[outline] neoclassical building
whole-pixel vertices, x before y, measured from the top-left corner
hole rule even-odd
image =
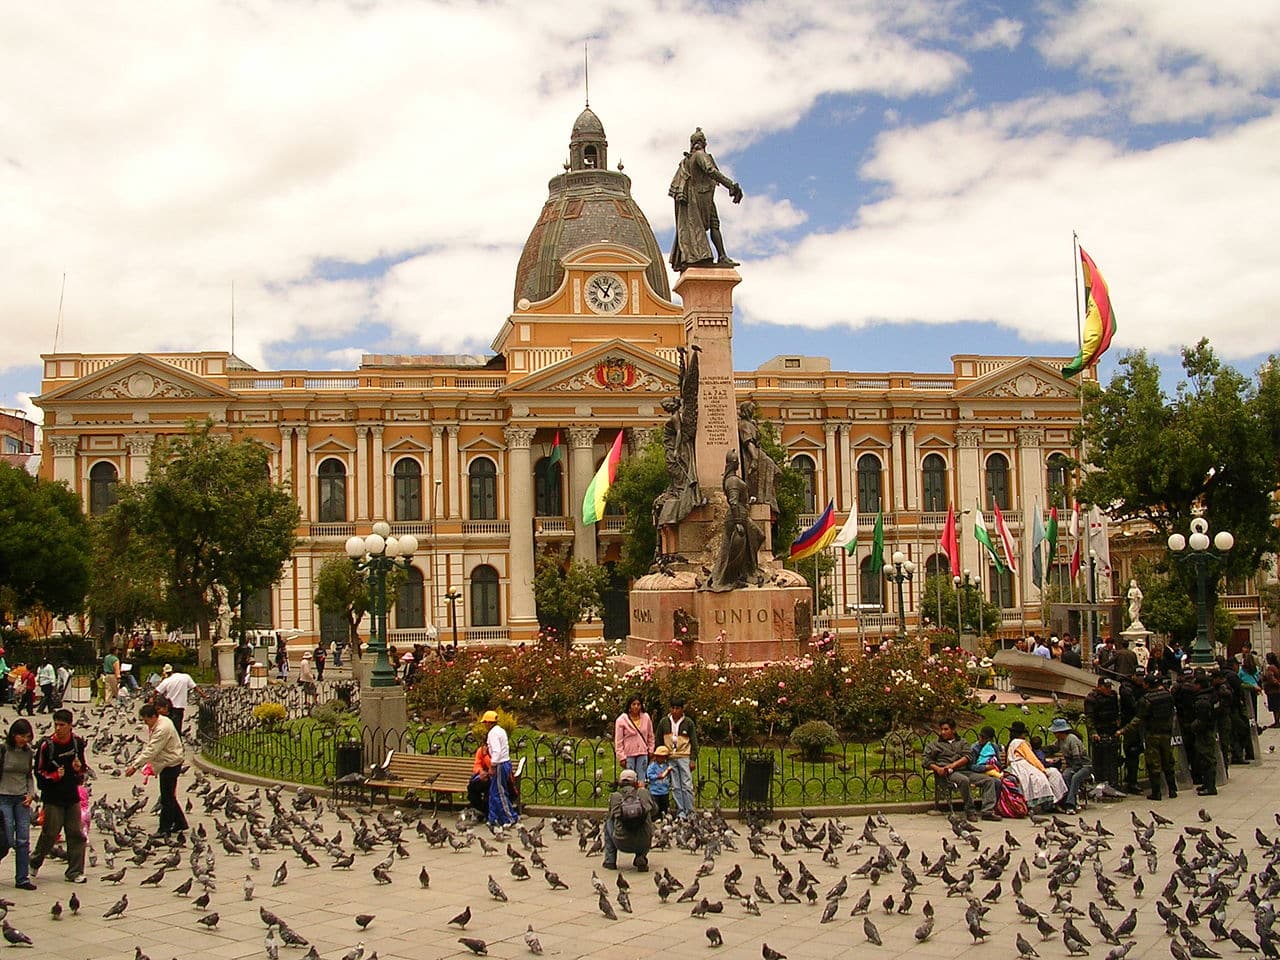
[[[685,337],[682,309],[673,299],[663,255],[625,174],[608,168],[608,145],[600,118],[586,108],[572,127],[566,170],[554,177],[515,270],[512,311],[498,319],[490,356],[366,356],[356,371],[256,370],[230,353],[46,355],[40,405],[45,411],[42,473],[75,489],[93,514],[113,503],[115,483],[143,481],[156,437],[182,431],[189,420],[210,418],[220,429],[253,437],[271,448],[273,475],[292,486],[302,511],[298,548],[275,587],[255,598],[248,620],[295,634],[297,646],[343,632],[341,624],[324,622],[313,602],[312,581],[320,564],[380,518],[421,544],[391,620],[397,643],[422,640],[433,623],[446,640],[455,626],[461,643],[520,642],[536,634],[537,618],[531,585],[535,549],[542,544],[565,545],[577,556],[608,564],[618,557],[622,517],[608,516],[592,527],[581,524],[582,493],[619,431],[634,445],[662,421],[661,401],[676,392],[676,350]],[[1040,626],[1039,593],[1031,583],[1028,535],[1032,510],[1067,505],[1072,434],[1080,413],[1074,389],[1056,372],[1066,358],[963,355],[943,372],[857,372],[832,370],[827,359],[787,355],[735,376],[736,393],[777,425],[790,462],[806,474],[811,513],[833,500],[841,520],[857,502],[866,545],[878,510],[884,510],[888,553],[899,548],[926,571],[941,569],[937,545],[949,503],[960,512],[964,566],[982,578],[1010,633]],[[896,598],[866,566],[866,547],[855,558],[839,553],[829,603],[818,622],[872,638],[896,629]],[[971,532],[971,508],[999,503],[1023,552],[1020,577],[998,576],[979,557]],[[600,618],[579,628],[579,635],[622,636],[628,629],[626,584],[616,581]],[[931,617],[920,605],[923,575],[910,584],[904,602],[908,623]],[[566,455],[561,465],[547,467],[557,434]]]

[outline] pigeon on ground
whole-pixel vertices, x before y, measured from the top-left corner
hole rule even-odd
[[[212,929],[216,927],[220,918],[219,913],[215,911],[200,918],[196,921],[210,929]]]
[[[273,888],[283,885],[287,878],[288,873],[287,862],[282,862],[275,872],[272,883]]]
[[[930,939],[934,928],[934,919],[929,917],[914,930],[914,937],[917,942],[925,942]]]
[[[461,943],[477,955],[487,955],[487,943],[482,939],[466,937],[460,937],[457,942]]]
[[[1016,936],[1015,942],[1020,958],[1040,957],[1038,953],[1030,942],[1019,932]]]
[[[362,930],[367,929],[368,925],[375,919],[375,915],[369,914],[360,914],[355,916],[355,922]]]
[[[128,898],[126,893],[102,916],[106,919],[112,919],[123,915],[128,907]]]
[[[420,869],[418,877],[420,884],[423,889],[429,888],[430,882],[430,878],[425,866]]]
[[[863,927],[864,935],[867,941],[877,946],[883,945],[879,932],[876,926],[869,916],[864,917]]]
[[[488,875],[488,891],[493,899],[503,902],[508,902],[508,897],[496,881],[492,875]]]
[[[768,943],[762,943],[762,948],[761,952],[763,960],[787,960],[787,956],[779,951],[769,947]]]
[[[723,943],[723,938],[718,928],[713,926],[706,929],[705,934],[711,947],[720,947]]]
[[[536,955],[540,955],[544,952],[539,939],[535,933],[532,924],[529,924],[524,935],[524,940],[530,952]]]
[[[472,916],[471,908],[468,905],[462,912],[448,921],[448,925],[458,925],[460,928],[465,929]]]

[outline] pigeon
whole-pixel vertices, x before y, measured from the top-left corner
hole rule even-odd
[[[192,888],[194,877],[189,877],[182,883],[178,887],[174,888],[173,893],[178,896],[183,897],[187,896]]]
[[[914,937],[917,942],[925,942],[930,939],[934,928],[934,919],[929,917],[914,930]]]
[[[468,905],[462,912],[448,921],[448,925],[457,925],[464,930],[471,919],[472,915],[471,909]]]
[[[787,960],[787,956],[779,951],[769,947],[767,943],[762,943],[762,947],[761,952],[763,960]]]
[[[354,920],[361,930],[365,930],[371,922],[375,919],[375,915],[369,914],[360,914],[355,916]]]
[[[25,934],[13,927],[6,919],[2,921],[2,930],[5,941],[9,944],[14,946],[19,945],[25,945],[29,946],[33,945],[31,939]]]
[[[562,889],[567,890],[570,886],[563,881],[556,872],[548,870],[544,872],[544,878],[552,890]],[[661,880],[661,875],[656,873],[655,878]]]
[[[356,947],[343,956],[342,960],[362,960],[364,953],[364,946],[363,942],[358,942]]]
[[[491,874],[488,877],[488,891],[493,899],[503,902],[508,902],[508,897]]]
[[[532,924],[529,924],[524,935],[524,940],[530,952],[535,955],[542,955],[543,949],[539,939],[535,933]]]
[[[712,926],[705,929],[705,935],[711,947],[720,947],[723,943],[723,939],[721,933],[717,927]]]
[[[197,922],[211,929],[216,927],[220,918],[218,912],[214,912],[199,918]]]
[[[430,878],[425,866],[420,869],[418,877],[420,884],[423,889],[429,888],[430,882]]]
[[[79,898],[75,892],[73,892],[70,897],[68,902],[68,906],[73,916],[74,915],[78,915],[80,904]]]
[[[128,869],[123,867],[117,871],[108,874],[104,874],[100,879],[104,882],[118,884],[123,880]]]
[[[466,937],[462,937],[457,940],[477,955],[487,955],[487,943],[481,939]]]
[[[242,883],[244,900],[249,901],[253,900],[254,886],[254,882],[251,876],[246,874]]]
[[[51,919],[56,921],[61,919],[63,911],[62,905],[60,901],[55,901],[50,911]]]
[[[273,888],[280,886],[285,883],[288,873],[287,862],[282,862],[275,872],[272,883]]]
[[[203,910],[210,904],[210,894],[206,892],[193,901],[193,906],[198,909]]]
[[[879,932],[876,926],[869,916],[864,917],[863,928],[864,935],[867,941],[877,946],[882,946],[882,941]]]
[[[618,920],[617,915],[612,906],[608,898],[604,893],[599,893],[598,906],[601,913],[607,918],[611,920]]]
[[[269,927],[266,937],[264,939],[264,947],[268,960],[279,960],[279,954],[280,944],[276,937],[274,927]]]
[[[106,919],[112,919],[123,915],[128,907],[128,898],[126,893],[102,916]]]
[[[1038,953],[1030,942],[1019,932],[1016,936],[1015,943],[1019,954],[1021,958],[1039,957]]]

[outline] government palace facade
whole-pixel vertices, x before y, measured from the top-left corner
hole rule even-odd
[[[244,615],[249,624],[287,632],[296,648],[345,634],[345,625],[322,618],[313,601],[313,579],[322,562],[382,518],[421,545],[390,619],[392,644],[424,642],[433,626],[448,641],[455,623],[461,644],[526,642],[538,632],[532,584],[536,548],[555,544],[606,566],[619,557],[623,517],[607,516],[591,527],[581,524],[582,493],[620,430],[632,450],[664,419],[660,403],[677,392],[677,348],[685,342],[682,307],[673,300],[664,256],[623,172],[609,169],[604,126],[588,107],[573,124],[567,168],[554,178],[516,268],[511,314],[499,321],[490,356],[366,355],[356,371],[258,370],[224,351],[130,355],[61,353],[44,355],[42,475],[68,484],[95,515],[111,506],[116,483],[144,481],[155,440],[209,418],[222,431],[254,438],[270,448],[273,477],[290,485],[301,509],[298,547],[275,586],[255,597]],[[925,572],[948,571],[937,546],[950,503],[959,513],[963,562],[1001,609],[1003,634],[1042,629],[1040,593],[1030,579],[1031,512],[1057,505],[1066,527],[1074,436],[1081,412],[1076,387],[1058,374],[1067,358],[959,355],[945,372],[834,371],[826,358],[784,355],[735,376],[736,393],[776,426],[789,462],[805,474],[810,515],[833,499],[839,522],[858,504],[862,546],[855,558],[838,550],[828,603],[816,623],[872,642],[897,631],[897,596],[866,563],[876,511],[884,511],[886,555],[900,549]],[[998,502],[1022,552],[1019,577],[1000,576],[978,556],[970,508],[981,506],[991,529],[991,505]],[[600,616],[574,631],[578,637],[621,637],[628,629],[627,584],[615,582]],[[903,598],[909,627],[933,618],[921,605],[925,576],[916,575]],[[1118,548],[1109,592],[1122,596],[1130,559]],[[1064,534],[1050,579],[1060,578],[1069,548]],[[558,433],[566,456],[552,469],[547,466]]]

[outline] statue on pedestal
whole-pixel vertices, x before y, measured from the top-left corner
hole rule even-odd
[[[669,485],[656,500],[654,506],[654,520],[659,533],[658,556],[675,554],[675,526],[689,514],[693,508],[704,502],[698,485],[696,459],[696,436],[698,417],[698,355],[700,348],[696,345],[687,353],[684,347],[678,348],[679,362],[679,397],[668,398],[662,405],[668,416],[663,428],[663,443]]]
[[[775,485],[779,468],[763,449],[760,442],[760,428],[755,419],[755,405],[749,401],[744,401],[739,407],[738,433],[742,471],[752,501],[769,505],[772,514],[776,516],[778,509]]]
[[[1144,595],[1137,583],[1136,579],[1131,579],[1127,594],[1129,619],[1132,626],[1142,628],[1140,616]]]
[[[739,458],[737,451],[731,450],[726,453],[723,488],[728,506],[719,555],[706,586],[710,591],[723,592],[747,586],[750,581],[760,577],[758,552],[765,540],[764,531],[750,518],[749,509],[751,500],[746,481],[738,474]]]
[[[675,205],[675,234],[669,259],[673,269],[680,273],[690,266],[734,267],[739,265],[726,255],[714,196],[717,183],[727,188],[734,203],[740,203],[744,195],[741,186],[720,172],[713,157],[706,150],[706,137],[699,126],[691,136],[689,150],[680,162],[669,189]],[[711,256],[713,243],[716,257]]]

